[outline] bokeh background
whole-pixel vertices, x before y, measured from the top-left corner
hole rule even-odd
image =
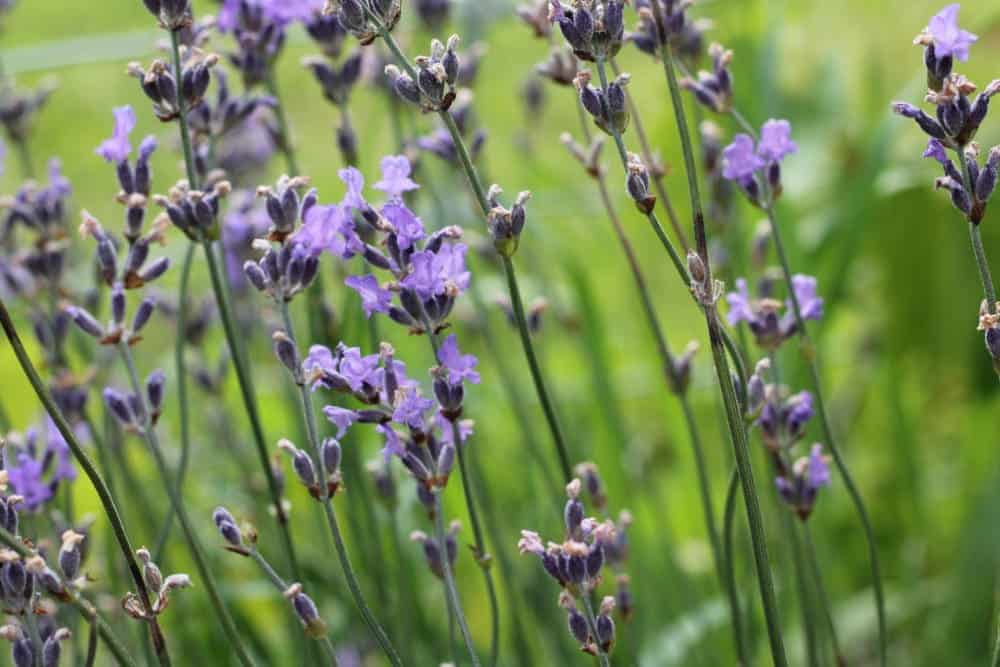
[[[887,593],[893,665],[978,665],[987,661],[995,628],[1000,502],[1000,391],[975,327],[981,291],[962,220],[932,185],[938,167],[919,157],[926,142],[913,123],[890,114],[890,100],[918,101],[924,92],[921,53],[910,41],[940,5],[924,1],[703,1],[691,13],[715,22],[708,37],[733,49],[738,106],[755,125],[770,117],[789,118],[801,151],[787,162],[780,217],[796,271],[817,274],[828,316],[816,327],[836,432],[872,511]],[[543,112],[526,112],[522,85],[549,49],[512,16],[512,2],[459,2],[452,30],[488,46],[475,87],[477,120],[489,133],[480,168],[509,192],[534,191],[519,257],[527,300],[548,300],[538,341],[575,458],[597,462],[608,484],[611,507],[633,512],[631,574],[636,601],[635,619],[621,629],[616,663],[657,666],[730,664],[729,635],[702,523],[693,466],[677,404],[666,392],[635,291],[594,187],[557,141],[561,131],[579,132],[572,92],[548,86]],[[140,116],[138,134],[155,133],[166,147],[155,155],[156,191],[164,191],[181,173],[175,127],[159,125],[125,64],[150,59],[161,37],[139,0],[81,2],[22,0],[4,22],[0,45],[5,71],[26,87],[51,77],[59,86],[40,117],[30,146],[38,163],[58,155],[74,188],[73,215],[84,207],[111,227],[120,218],[113,172],[93,151],[111,129],[111,107],[132,103]],[[521,527],[557,535],[558,520],[547,499],[559,496],[526,446],[555,463],[514,333],[497,307],[491,322],[536,429],[530,443],[520,431],[470,310],[460,310],[455,324],[482,359],[484,383],[469,393],[467,413],[478,423],[472,447],[498,523],[490,529],[490,550],[502,552],[505,664],[514,664],[512,641],[528,641],[542,664],[587,663],[574,650],[555,600],[557,591],[532,558],[518,558],[515,546]],[[411,635],[414,664],[436,665],[446,622],[444,602],[407,533],[426,526],[404,480],[397,528],[405,560],[392,547],[392,526],[381,507],[367,513],[359,488],[368,480],[348,480],[348,493],[337,500],[367,590],[391,628],[417,617],[402,589],[420,591],[425,634]],[[875,664],[876,628],[863,534],[837,477],[810,520],[850,665]],[[225,405],[196,396],[195,460],[183,491],[210,545],[218,544],[208,515],[220,502],[264,528],[271,524],[245,489],[261,483],[231,452],[252,450],[234,386]],[[342,196],[333,131],[338,117],[299,60],[316,49],[297,28],[280,62],[279,78],[301,164],[327,202]],[[271,664],[296,664],[285,605],[247,562],[214,548],[213,565],[238,611],[240,625]],[[612,169],[615,198],[655,294],[661,320],[675,349],[703,338],[704,324]],[[670,167],[666,185],[683,220],[688,218],[683,171],[662,73],[651,59],[630,48],[619,57],[656,148]],[[316,597],[340,647],[367,641],[340,583],[338,568],[306,498],[291,488],[296,539],[310,548],[307,568],[322,586]],[[163,620],[167,636],[178,637],[177,664],[224,665],[230,660],[198,588],[180,595]],[[283,376],[269,349],[270,312],[248,333],[268,440],[295,434]],[[732,453],[723,433],[707,345],[695,362],[692,394],[706,437],[717,512],[721,509]],[[461,181],[448,166],[427,156],[420,176],[443,200],[417,199],[423,218],[483,231]],[[363,170],[372,178],[381,156],[393,150],[390,116],[381,93],[362,85],[351,99]],[[962,4],[962,24],[981,36],[963,72],[982,85],[1000,74],[1000,6],[978,0]],[[138,440],[123,443],[150,507],[130,496],[125,512],[139,542],[153,541],[167,504]],[[793,665],[802,661],[790,559],[775,527],[776,505],[764,495]],[[22,428],[38,421],[42,414],[5,343],[0,346],[0,398]],[[486,643],[488,610],[476,567],[463,549],[457,571],[475,636]],[[140,369],[170,368],[171,322],[159,318],[138,350]],[[363,332],[343,291],[329,287],[345,340],[357,344]],[[387,333],[414,369],[432,365],[424,344]],[[504,293],[496,268],[481,260],[474,277],[489,298]],[[428,37],[409,16],[400,31],[409,53],[426,52]],[[737,565],[746,595],[756,602],[749,548],[741,536]],[[77,514],[98,511],[89,485],[79,480],[72,493]],[[1000,223],[989,213],[982,229],[988,253],[1000,257]],[[101,590],[109,566],[103,549],[96,549],[87,564]],[[0,181],[0,193],[14,192],[22,174],[11,155]],[[183,545],[176,537],[164,571],[191,569]],[[977,137],[984,148],[1000,142],[1000,118],[991,118]],[[378,442],[361,436],[350,442],[364,461],[377,456]],[[177,422],[168,407],[161,429],[174,457]],[[435,121],[407,110],[407,127],[426,133]],[[231,413],[231,443],[223,443],[217,424],[224,409]],[[465,518],[457,488],[449,493],[449,515]],[[738,224],[752,231],[760,213],[744,207]],[[195,293],[209,298],[207,275],[198,267]],[[165,252],[179,259],[185,244],[175,233]],[[206,347],[215,356],[224,344],[217,326]],[[272,182],[282,171],[280,156],[259,182]],[[262,532],[263,549],[276,549],[277,536]],[[805,375],[791,373],[789,384],[804,388]],[[380,572],[373,557],[376,542],[383,553]],[[218,6],[199,0],[198,15]],[[220,36],[212,48],[230,48]]]

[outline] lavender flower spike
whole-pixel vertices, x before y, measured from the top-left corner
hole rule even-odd
[[[106,140],[96,149],[96,153],[110,163],[119,163],[125,161],[132,149],[129,139],[129,135],[134,129],[137,122],[135,113],[131,105],[113,109],[115,122],[112,137]]]
[[[931,18],[928,27],[928,32],[932,38],[936,57],[940,58],[950,56],[961,62],[968,61],[970,46],[978,40],[978,36],[959,28],[957,19],[960,8],[958,2],[947,6]]]

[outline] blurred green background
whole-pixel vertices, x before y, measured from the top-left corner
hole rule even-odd
[[[975,665],[987,662],[995,626],[998,550],[1000,392],[975,325],[981,293],[963,222],[932,184],[938,168],[919,157],[926,141],[914,124],[889,113],[891,100],[918,102],[923,93],[922,55],[910,41],[940,5],[923,1],[782,2],[705,0],[691,12],[715,22],[707,38],[733,48],[738,106],[755,125],[772,116],[789,118],[801,150],[787,162],[780,218],[796,271],[815,273],[827,302],[827,317],[815,328],[837,433],[873,516],[888,597],[892,665]],[[634,513],[630,574],[636,599],[635,620],[621,628],[616,663],[658,666],[731,664],[728,632],[704,534],[691,455],[676,402],[667,394],[630,276],[592,184],[557,142],[563,130],[580,135],[572,92],[550,86],[542,115],[527,117],[521,85],[549,49],[513,18],[505,2],[465,3],[452,21],[469,43],[473,33],[489,46],[475,87],[477,119],[490,132],[480,168],[510,194],[529,188],[534,194],[519,255],[527,300],[542,296],[551,304],[538,340],[575,458],[596,460],[608,483],[611,507]],[[25,87],[54,76],[59,87],[39,119],[31,144],[37,162],[58,155],[74,188],[73,216],[84,207],[113,229],[120,218],[113,172],[93,151],[111,131],[111,107],[132,103],[140,116],[138,134],[155,133],[167,148],[155,156],[155,190],[162,192],[181,174],[175,127],[158,124],[125,64],[152,58],[159,35],[139,0],[105,0],[87,3],[22,0],[5,22],[0,45],[5,67]],[[484,354],[483,384],[469,392],[467,414],[478,422],[473,447],[499,522],[490,549],[506,551],[514,598],[504,589],[504,664],[517,664],[509,647],[522,638],[538,650],[539,664],[567,664],[573,654],[554,584],[541,576],[534,558],[517,558],[515,546],[521,527],[556,536],[558,517],[544,498],[557,497],[529,455],[489,356]],[[875,625],[864,539],[842,484],[836,477],[811,521],[850,665],[875,664]],[[385,563],[375,570],[355,487],[368,481],[349,481],[338,511],[355,517],[348,534],[372,600],[392,628],[409,617],[399,587],[414,586],[436,633],[446,626],[443,600],[407,533],[427,526],[403,481],[399,533],[412,566],[396,562],[385,513],[377,512]],[[265,553],[277,542],[246,490],[248,481],[211,426],[225,407],[231,410],[237,448],[251,449],[234,386],[227,406],[196,400],[200,416],[186,496],[209,544],[217,545],[208,514],[220,502],[261,526]],[[298,60],[315,49],[295,30],[280,63],[280,84],[301,163],[326,203],[341,198],[340,159],[332,139],[337,115]],[[249,564],[218,549],[213,559],[246,629],[268,652],[268,664],[297,664],[285,606]],[[702,320],[609,165],[616,201],[654,291],[663,324],[675,349],[704,336]],[[655,144],[671,168],[666,185],[683,220],[688,210],[681,161],[662,73],[651,59],[628,47],[619,59]],[[367,641],[339,581],[339,571],[304,495],[291,488],[296,540],[312,547],[308,568],[322,584],[314,592],[339,647]],[[162,621],[180,664],[228,664],[220,636],[197,587],[183,593]],[[732,452],[718,428],[721,419],[706,345],[696,359],[692,393],[705,434],[719,514]],[[980,0],[963,4],[961,23],[981,37],[961,70],[982,86],[1000,72],[1000,7]],[[251,341],[268,439],[294,434],[293,415],[285,409],[285,377],[271,355],[265,323]],[[362,85],[351,100],[365,174],[372,180],[381,156],[393,150],[388,110],[379,92]],[[427,157],[420,178],[446,199],[443,212],[419,198],[423,218],[483,231],[459,180],[446,166]],[[40,419],[39,408],[5,344],[0,347],[0,398],[22,428]],[[125,504],[136,542],[154,541],[166,501],[137,440],[125,443],[155,510],[152,518]],[[775,536],[773,550],[793,664],[803,661],[788,551]],[[488,613],[479,575],[464,549],[457,566],[463,597],[477,637],[485,646]],[[141,371],[163,366],[171,378],[170,323],[162,318],[138,354]],[[535,403],[516,337],[498,312],[492,322],[525,401]],[[383,330],[414,370],[432,364],[424,344],[384,325]],[[426,39],[408,16],[400,33],[409,53],[426,52]],[[498,273],[484,262],[475,276],[489,298],[504,293]],[[741,546],[737,563],[748,599],[756,603],[749,548]],[[426,637],[412,637],[416,665],[445,659]],[[988,252],[1000,257],[1000,228],[989,214],[982,228]],[[1000,118],[986,121],[977,139],[984,148],[1000,141]],[[0,192],[12,193],[21,179],[12,155],[0,180]],[[468,309],[459,311],[457,326],[473,349],[477,325]],[[90,488],[81,480],[74,489],[79,511],[97,510]],[[88,561],[98,590],[106,590],[104,551]],[[164,571],[190,568],[178,536]],[[539,411],[534,439],[544,457],[555,462]],[[449,492],[450,514],[465,519],[458,488]],[[341,312],[346,300],[329,273],[328,292]],[[165,252],[179,260],[185,241],[175,232]],[[362,329],[347,317],[344,339],[359,343]],[[366,461],[378,453],[374,439],[357,440]],[[752,230],[760,214],[745,207],[739,223]],[[177,422],[168,408],[161,429],[175,435]],[[207,277],[199,266],[196,292],[209,296]],[[406,113],[424,131],[434,120]],[[524,635],[514,638],[511,615],[518,616]],[[211,48],[225,52],[229,40],[216,37]],[[801,371],[791,376],[794,388],[806,387]],[[280,156],[264,183],[282,173]],[[223,342],[217,332],[208,347],[216,354]],[[777,509],[765,493],[765,509],[773,520]],[[177,275],[158,287],[169,294]],[[216,5],[197,1],[198,15]]]

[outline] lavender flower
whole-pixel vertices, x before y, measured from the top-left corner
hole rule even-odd
[[[478,365],[478,360],[474,355],[461,353],[457,345],[456,335],[449,335],[442,344],[438,353],[438,357],[442,365],[448,372],[448,380],[451,384],[455,385],[467,382],[474,384],[480,383],[480,374],[473,369]]]
[[[978,40],[977,36],[967,31],[960,29],[958,25],[958,15],[960,8],[958,2],[947,6],[931,18],[927,30],[932,39],[935,53],[938,58],[951,57],[961,62],[968,61],[970,46]]]
[[[732,143],[723,149],[722,154],[723,163],[722,176],[738,184],[750,201],[757,206],[768,207],[780,196],[782,190],[780,164],[787,155],[797,152],[797,145],[791,138],[791,126],[787,120],[770,119],[762,125],[760,139],[755,149],[752,137],[746,134],[738,134],[734,136]]]
[[[831,478],[827,459],[823,454],[821,444],[817,443],[812,446],[809,456],[800,458],[793,464],[791,471],[777,477],[775,482],[781,496],[796,512],[800,519],[804,521],[808,519],[812,512],[820,489],[830,485]]]
[[[107,161],[113,163],[120,163],[127,159],[132,149],[129,139],[130,134],[136,126],[136,118],[134,110],[129,106],[119,107],[113,110],[115,121],[112,137],[104,141],[96,151],[100,155]]]
[[[697,80],[685,77],[678,83],[684,88],[692,92],[696,100],[711,110],[720,113],[727,112],[732,109],[733,95],[733,80],[729,67],[733,58],[733,52],[726,49],[719,44],[713,43],[709,48],[709,54],[712,60],[712,72],[698,71]]]
[[[8,481],[17,495],[21,496],[26,509],[33,512],[41,509],[44,504],[53,498],[61,482],[72,483],[79,475],[73,463],[69,447],[49,417],[42,426],[28,430],[22,443],[11,438],[9,448],[3,452],[4,466],[8,474]],[[86,426],[81,423],[76,429],[80,437],[87,436]]]
[[[783,316],[779,315],[783,303],[767,296],[757,299],[750,298],[746,280],[739,277],[735,282],[737,290],[726,295],[726,300],[729,306],[727,317],[729,324],[733,326],[740,322],[746,322],[758,343],[762,348],[770,350],[776,349],[797,332],[798,327],[790,298],[785,303],[786,311]],[[817,295],[817,282],[815,278],[801,274],[797,274],[792,277],[792,286],[804,320],[820,320],[823,315],[823,299]]]

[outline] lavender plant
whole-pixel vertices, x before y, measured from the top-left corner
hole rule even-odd
[[[984,297],[979,310],[978,330],[983,331],[987,350],[991,357],[994,368],[1000,377],[1000,318],[995,289],[979,226],[984,219],[988,203],[995,189],[1000,161],[1000,147],[995,147],[988,152],[984,165],[980,161],[980,148],[974,139],[988,112],[990,99],[1000,91],[1000,79],[992,81],[973,100],[968,98],[978,89],[973,82],[953,70],[955,62],[968,62],[971,46],[978,40],[977,36],[958,27],[959,3],[949,5],[931,18],[926,28],[914,39],[914,44],[923,46],[928,89],[925,101],[935,107],[933,116],[906,102],[893,102],[893,112],[913,120],[929,138],[923,157],[933,159],[942,166],[945,175],[935,180],[935,188],[947,190],[953,204],[967,221],[973,253],[983,287]],[[955,154],[955,162],[947,156],[949,150]]]

